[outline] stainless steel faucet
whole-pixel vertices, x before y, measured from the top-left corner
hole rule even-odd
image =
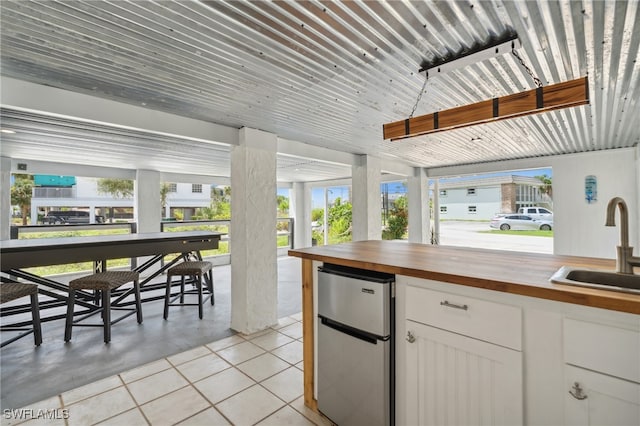
[[[629,237],[628,212],[626,202],[620,197],[614,197],[609,202],[607,208],[606,221],[605,226],[615,226],[615,213],[616,207],[619,207],[620,213],[620,244],[617,248],[616,271],[619,273],[634,274],[633,266],[640,266],[640,257],[633,255],[633,247],[629,247]]]

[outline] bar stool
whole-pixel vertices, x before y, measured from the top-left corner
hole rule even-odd
[[[32,333],[34,334],[34,344],[39,347],[42,342],[42,337],[38,297],[38,288],[36,284],[22,283],[11,283],[0,283],[0,305],[25,296],[30,296],[31,313],[32,319],[31,327],[11,326],[4,326],[0,327],[1,331],[23,331],[19,335],[15,336],[0,344],[0,348]]]
[[[212,270],[212,263],[205,261],[185,261],[167,270],[167,278],[164,311],[164,318],[166,321],[168,314],[169,306],[199,306],[199,318],[203,319],[203,304],[206,299],[211,299],[211,306],[215,304]],[[171,298],[171,278],[174,276],[181,276],[181,282],[180,292]],[[191,290],[185,290],[185,276],[194,277],[196,289]],[[198,303],[184,303],[184,296],[187,294],[198,294]],[[207,284],[207,288],[203,293],[203,275]],[[173,302],[180,297],[180,303],[173,303]],[[203,301],[203,294],[207,296]]]
[[[111,339],[111,326],[134,313],[137,313],[137,321],[139,324],[143,322],[141,306],[139,283],[139,273],[135,271],[106,271],[75,279],[69,282],[69,294],[66,318],[65,331],[65,342],[71,341],[72,329],[73,326],[103,327],[104,333],[104,342],[109,343]],[[89,290],[100,291],[102,303],[100,307],[74,320],[75,297],[78,290]],[[133,282],[133,291],[135,298],[135,308],[127,308],[123,307],[119,304],[124,296],[120,296],[112,304],[111,297],[111,291],[129,282]],[[102,313],[102,324],[82,324],[79,322],[99,313]],[[111,320],[111,310],[130,311],[114,320]]]

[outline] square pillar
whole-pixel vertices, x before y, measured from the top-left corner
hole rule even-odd
[[[160,232],[160,224],[162,217],[162,211],[160,191],[160,172],[149,170],[137,170],[134,185],[134,213],[136,220],[139,233],[152,232]]]
[[[262,131],[243,127],[239,133],[239,145],[231,147],[231,180],[232,188],[230,237],[231,253],[231,301],[231,326],[234,330],[245,333],[252,333],[266,328],[277,323],[277,234],[276,230],[277,210],[276,157],[277,135]]]
[[[6,240],[10,239],[11,213],[12,213],[11,200],[11,159],[6,157],[0,157],[0,236],[0,240]]]
[[[408,207],[409,211],[408,222],[408,241],[425,244],[430,242],[430,216],[429,207],[428,180],[425,168],[414,168],[414,175],[408,178]]]
[[[298,248],[309,247],[312,245],[311,222],[311,207],[312,203],[311,188],[306,184],[302,182],[294,182],[291,193],[290,208],[291,215],[294,219],[295,223],[295,233],[294,237],[293,248]]]
[[[352,212],[353,222],[353,241],[372,240],[380,240],[382,223],[381,214],[381,193],[380,189],[381,179],[381,159],[366,155],[360,155],[356,160],[352,167],[352,188],[353,196],[352,204],[353,208]]]

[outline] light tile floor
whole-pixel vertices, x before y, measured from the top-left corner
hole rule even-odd
[[[81,426],[98,424],[122,426],[149,425],[294,425],[332,425],[330,421],[303,405],[302,336],[301,314],[280,319],[276,326],[252,335],[237,334],[142,366],[63,393],[19,410],[3,413],[2,425],[52,425]]]

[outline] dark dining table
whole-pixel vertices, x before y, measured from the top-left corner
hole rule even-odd
[[[41,276],[26,270],[27,268],[93,261],[93,268],[95,272],[105,271],[109,260],[125,258],[132,258],[132,269],[141,273],[146,272],[140,282],[140,287],[144,301],[156,300],[165,297],[158,294],[145,296],[145,292],[164,288],[164,283],[151,283],[154,279],[180,260],[189,258],[202,259],[200,252],[206,250],[217,249],[223,233],[212,231],[184,231],[180,232],[162,232],[38,239],[6,240],[0,241],[0,279],[4,282],[22,280],[38,284],[39,293],[49,297],[40,303],[40,310],[66,306],[68,291],[68,284],[58,281],[53,276]],[[94,293],[80,292],[75,302],[86,308],[84,312],[96,309],[99,300]],[[3,310],[2,317],[28,312],[28,305],[16,305]],[[42,321],[64,318],[64,312],[51,315],[42,314]],[[128,290],[122,290],[122,296],[126,298]],[[143,258],[139,266],[136,258]],[[176,255],[168,259],[164,258],[169,255]]]

